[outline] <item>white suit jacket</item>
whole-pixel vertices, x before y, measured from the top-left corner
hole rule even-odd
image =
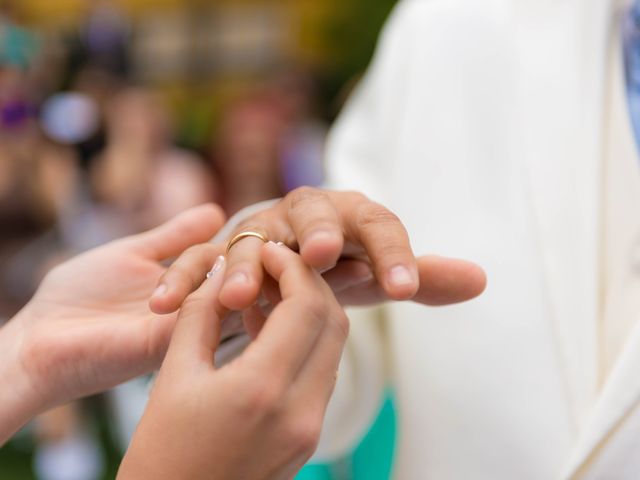
[[[483,297],[463,305],[432,309],[407,303],[388,306],[385,311],[387,334],[383,341],[392,358],[391,380],[397,392],[400,434],[395,477],[402,479],[640,479],[640,329],[635,330],[602,391],[597,393],[598,294],[603,103],[608,47],[616,31],[609,0],[406,0],[398,5],[382,36],[378,51],[368,74],[333,131],[328,148],[330,182],[333,187],[361,190],[393,209],[407,225],[416,253],[435,253],[472,259],[485,267],[490,283]],[[340,382],[320,453],[329,451],[345,425],[331,419],[358,410],[348,374]],[[373,323],[359,322],[353,332],[355,343],[361,335],[372,336]]]

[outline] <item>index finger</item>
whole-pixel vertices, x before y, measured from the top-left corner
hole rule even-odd
[[[247,348],[246,358],[255,360],[257,368],[264,368],[272,375],[284,381],[292,380],[309,356],[326,324],[330,310],[330,292],[317,273],[305,264],[299,256],[285,246],[279,246],[270,242],[263,247],[263,261],[265,269],[279,284],[282,300],[271,313],[256,341]]]
[[[397,300],[407,300],[412,298],[419,289],[419,279],[416,259],[411,247],[408,234],[404,226],[396,215],[381,205],[362,197],[347,208],[343,209],[342,215],[348,239],[362,246],[370,259],[376,278],[390,299]]]
[[[226,261],[223,256],[219,256],[211,271],[208,279],[193,293],[186,299],[180,311],[167,354],[167,361],[171,363],[175,362],[185,364],[203,363],[208,366],[213,367],[214,354],[219,342],[220,332],[220,323],[227,311],[216,301],[222,284]]]

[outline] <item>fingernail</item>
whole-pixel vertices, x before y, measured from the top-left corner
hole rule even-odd
[[[318,242],[322,242],[335,239],[336,237],[335,233],[327,230],[316,230],[311,233],[306,237],[306,241],[310,241],[312,240]]]
[[[225,261],[225,257],[224,256],[221,256],[217,257],[216,261],[212,269],[207,273],[206,278],[209,279],[213,277],[218,271],[220,271],[223,266]]]
[[[168,290],[168,287],[164,284],[160,284],[154,291],[152,295],[152,297],[161,297],[165,295]]]
[[[410,270],[406,266],[402,265],[399,265],[394,267],[390,270],[388,275],[389,283],[396,286],[400,286],[412,284],[415,282]]]
[[[247,274],[244,272],[236,272],[230,276],[226,281],[226,285],[245,285],[249,282],[249,278]]]

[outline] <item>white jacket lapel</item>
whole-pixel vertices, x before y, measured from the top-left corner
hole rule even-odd
[[[600,201],[601,130],[605,35],[604,26],[594,22],[606,18],[603,2],[574,0],[559,2],[518,2],[519,50],[522,54],[521,92],[523,121],[522,151],[526,158],[533,203],[539,227],[539,238],[550,295],[554,328],[557,335],[560,362],[565,372],[568,399],[573,416],[576,433],[587,417],[595,394],[597,375],[596,329],[598,300],[598,236]]]
[[[574,413],[577,441],[562,478],[589,478],[589,466],[606,441],[615,443],[615,433],[640,399],[640,325],[636,328],[601,394],[597,396],[597,352],[599,231],[601,212],[601,180],[603,101],[608,48],[614,19],[609,2],[538,2],[534,7],[521,2],[519,37],[523,71],[522,84],[523,142],[534,208],[537,218],[551,301],[561,363],[566,370],[567,394]],[[548,43],[548,48],[541,47],[540,42]]]
[[[599,454],[605,442],[611,443],[605,448],[615,448],[616,438],[615,434],[640,399],[640,376],[639,372],[640,360],[640,325],[638,325],[614,369],[594,409],[590,420],[581,435],[571,458],[567,465],[566,474],[563,478],[579,478],[586,479],[603,477],[591,476],[588,468],[594,456]],[[607,462],[619,463],[620,459],[615,455],[607,455]],[[607,471],[607,465],[599,465],[599,471]]]
[[[640,396],[640,324],[634,328],[624,349],[607,379],[601,394],[594,407],[592,414],[581,435],[572,459],[568,466],[568,476],[580,472],[579,478],[599,478],[595,472],[611,471],[619,471],[619,464],[624,461],[619,456],[624,453],[618,444],[621,440],[620,432],[624,431],[633,411],[637,406]],[[609,69],[621,69],[613,74],[613,81],[623,83],[620,34],[619,28],[613,28],[610,47]],[[627,116],[626,98],[615,97],[610,99],[613,115],[606,121],[614,121],[608,128],[632,128],[627,124],[620,125],[618,119]],[[615,132],[617,141],[626,141],[626,135],[619,131]],[[616,90],[616,96],[625,94]],[[595,470],[589,468],[597,465]]]

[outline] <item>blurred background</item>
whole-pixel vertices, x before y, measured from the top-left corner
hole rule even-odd
[[[30,297],[45,272],[63,259],[115,238],[147,229],[196,204],[218,201],[230,215],[246,205],[278,196],[301,185],[317,185],[323,180],[323,146],[327,130],[369,62],[380,28],[396,0],[0,0],[0,324],[13,315]],[[54,410],[36,420],[0,451],[0,479],[112,479],[143,403],[148,379],[139,379],[108,394]]]

